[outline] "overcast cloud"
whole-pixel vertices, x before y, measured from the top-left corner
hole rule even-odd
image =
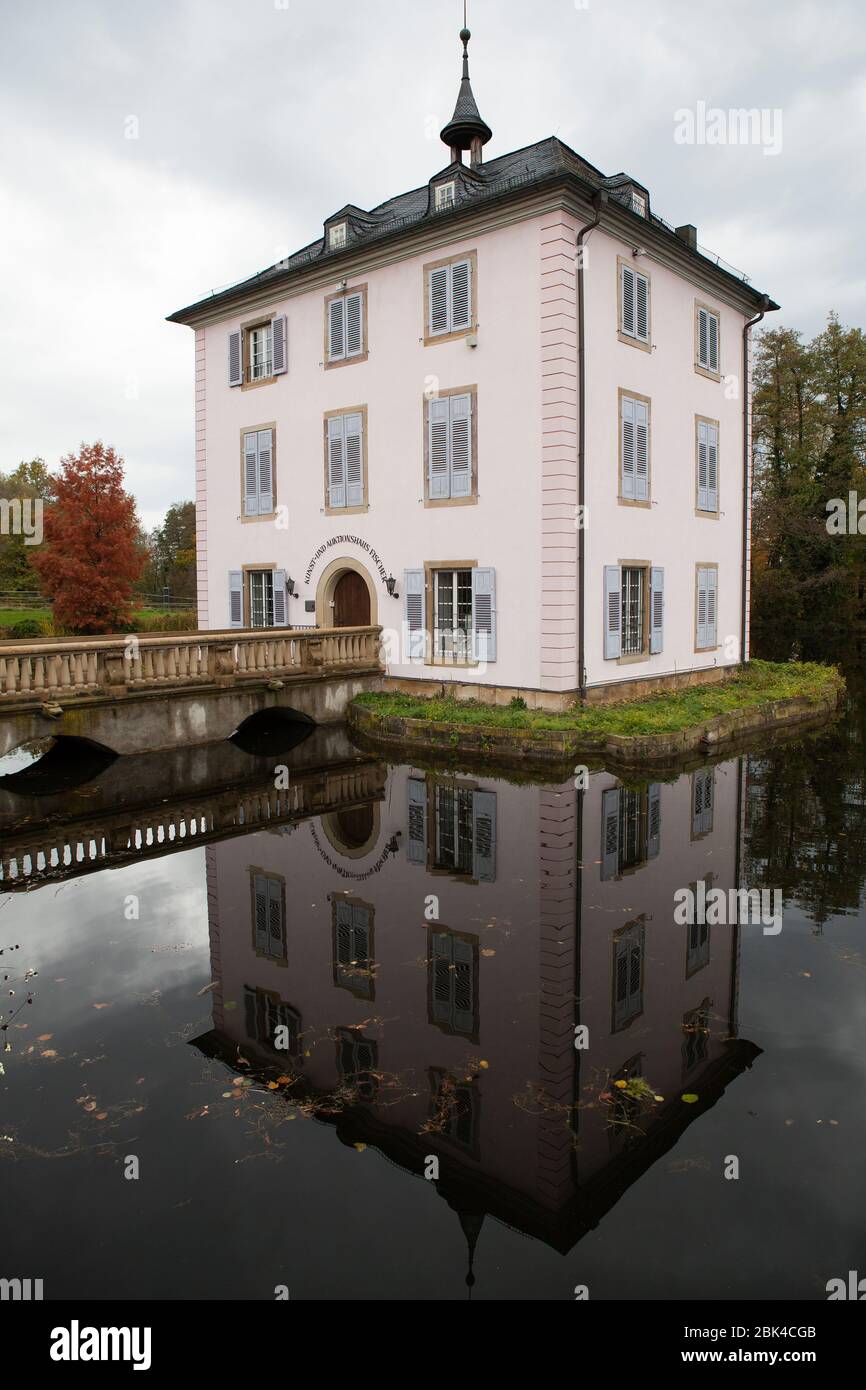
[[[317,237],[324,218],[350,200],[367,208],[425,181],[449,159],[437,135],[453,109],[460,73],[460,0],[138,0],[46,0],[25,4],[3,0],[0,107],[0,271],[3,309],[0,330],[0,471],[39,454],[51,465],[82,441],[101,437],[122,452],[144,522],[152,526],[171,502],[193,496],[192,330],[164,323],[164,316],[211,289],[240,279]],[[695,222],[701,242],[744,271],[783,306],[773,321],[815,334],[832,307],[848,324],[866,324],[866,277],[860,245],[866,200],[862,170],[866,115],[866,27],[862,0],[727,0],[587,0],[470,0],[472,82],[482,114],[495,131],[488,158],[555,133],[606,173],[627,170],[650,188],[654,209],[672,223]],[[701,102],[712,108],[767,108],[782,111],[782,151],[766,156],[760,146],[679,145],[673,113]]]

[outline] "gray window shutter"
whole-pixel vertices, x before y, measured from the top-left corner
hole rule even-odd
[[[273,572],[273,625],[278,627],[287,625],[287,604],[286,581],[286,570],[279,569]]]
[[[429,495],[431,499],[449,497],[449,453],[450,417],[449,398],[434,398],[429,404],[428,413]]]
[[[426,784],[424,780],[410,777],[407,782],[408,810],[407,858],[410,863],[426,864]]]
[[[621,590],[622,583],[620,566],[604,566],[604,659],[615,659],[621,656],[621,607],[622,603]]]
[[[345,357],[344,301],[341,297],[330,300],[329,307],[329,361],[340,360]]]
[[[431,936],[432,994],[432,1018],[435,1023],[450,1025],[451,1019],[452,982],[454,974],[453,965],[453,938],[450,934],[434,931]]]
[[[424,571],[419,569],[412,570],[406,569],[404,573],[404,586],[407,638],[406,647],[408,657],[424,657],[426,638],[424,627],[425,621],[425,584]]]
[[[661,784],[651,784],[648,789],[647,832],[647,859],[653,858],[658,856],[660,848],[661,817]]]
[[[719,321],[715,314],[707,314],[708,326],[708,340],[707,363],[709,370],[717,373],[719,369],[718,362]]]
[[[244,516],[257,515],[259,510],[258,489],[257,434],[253,432],[244,435]]]
[[[363,305],[361,292],[347,296],[345,312],[346,318],[346,338],[345,353],[346,357],[360,354],[363,346]]]
[[[273,484],[273,431],[269,429],[257,432],[258,469],[258,510],[260,515],[268,515],[274,511]]]
[[[708,353],[708,338],[709,334],[708,325],[708,321],[709,315],[705,309],[701,308],[698,311],[698,357],[699,365],[707,369],[709,364]]]
[[[474,1031],[474,950],[472,945],[455,936],[452,940],[452,953],[453,967],[451,971],[452,1027],[460,1034],[471,1035]]]
[[[473,660],[490,662],[496,660],[496,634],[497,624],[496,611],[495,568],[475,568],[472,572],[472,652]]]
[[[635,400],[624,396],[621,400],[621,496],[626,499],[634,499],[636,495],[636,455]]]
[[[287,369],[287,320],[285,315],[279,315],[273,318],[271,325],[272,335],[272,371],[274,375],[286,373]]]
[[[708,487],[708,426],[703,422],[698,422],[697,454],[697,476],[698,509],[702,511],[710,510]]]
[[[707,568],[706,574],[707,611],[706,616],[706,631],[707,645],[714,648],[717,644],[717,570],[713,568]]]
[[[692,784],[692,835],[700,835],[713,829],[714,768],[697,770],[693,775]]]
[[[707,621],[708,595],[707,591],[708,585],[707,577],[710,572],[705,568],[699,567],[697,573],[697,604],[696,627],[696,644],[699,649],[709,646]]]
[[[331,416],[328,421],[328,506],[333,507],[344,507],[346,503],[346,484],[344,438],[344,416]]]
[[[644,276],[635,272],[635,296],[636,300],[635,323],[635,334],[638,339],[646,343],[649,339],[649,280]]]
[[[277,879],[267,878],[268,902],[268,949],[270,956],[277,958],[283,958],[285,954],[282,885]]]
[[[255,926],[255,949],[264,953],[268,952],[269,904],[268,881],[265,875],[258,874],[254,876]]]
[[[243,571],[229,571],[229,627],[243,627]]]
[[[243,367],[242,334],[241,330],[236,330],[228,333],[228,371],[229,385],[233,387],[242,384],[243,378]]]
[[[650,572],[650,654],[660,654],[663,650],[664,600],[664,568],[652,568]]]
[[[649,500],[649,416],[648,407],[645,402],[634,401],[635,452],[635,499],[640,500]]]
[[[621,330],[624,335],[635,336],[635,275],[631,268],[626,265],[621,265],[621,289],[622,315]]]
[[[471,308],[472,299],[471,290],[471,260],[455,262],[450,268],[451,292],[451,306],[450,329],[454,331],[471,326],[472,313]]]
[[[346,505],[351,507],[363,505],[364,499],[362,419],[360,412],[344,416],[345,437]]]
[[[450,493],[451,497],[466,497],[472,494],[471,422],[472,398],[470,394],[450,397],[450,466],[451,480]]]
[[[602,795],[602,835],[601,858],[601,880],[610,880],[617,876],[619,864],[619,835],[620,787],[605,790]]]
[[[430,336],[444,333],[448,331],[448,266],[433,269],[429,274],[429,311],[430,321],[428,327]]]
[[[707,434],[706,438],[707,448],[707,467],[706,498],[707,510],[715,513],[718,509],[718,428],[714,426],[706,426]]]
[[[480,882],[495,882],[496,820],[496,793],[475,790],[473,794],[473,877]]]
[[[614,996],[614,1028],[622,1027],[642,1011],[643,932],[640,923],[635,923],[622,931],[616,939],[615,952]]]
[[[335,903],[336,943],[336,951],[337,963],[343,967],[348,967],[353,960],[352,947],[352,905],[338,898]]]

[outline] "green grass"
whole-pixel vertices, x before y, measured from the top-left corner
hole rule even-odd
[[[193,606],[188,610],[166,610],[147,608],[133,610],[132,630],[144,633],[151,631],[188,631],[197,629],[196,615]],[[54,635],[52,609],[46,608],[0,608],[0,636],[21,621],[36,621],[40,624],[46,636]]]
[[[779,700],[800,697],[819,701],[844,689],[843,679],[835,667],[811,663],[774,663],[753,660],[743,674],[721,684],[704,686],[601,707],[576,708],[560,713],[487,706],[474,701],[458,701],[450,697],[425,699],[397,693],[363,693],[356,702],[383,717],[394,716],[448,723],[460,727],[484,726],[494,729],[554,730],[597,735],[629,735],[674,733],[731,711],[756,708]]]

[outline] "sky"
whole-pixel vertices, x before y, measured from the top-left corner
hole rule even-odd
[[[0,0],[0,473],[39,455],[52,467],[82,442],[102,438],[122,455],[143,523],[152,528],[170,504],[193,496],[193,330],[164,322],[168,313],[271,264],[320,235],[324,219],[350,201],[366,208],[424,183],[449,161],[437,133],[451,115],[460,78],[462,0],[38,0]],[[866,277],[860,237],[866,214],[863,150],[866,133],[866,27],[863,0],[522,0],[469,0],[471,79],[481,113],[494,131],[487,158],[555,134],[608,175],[625,170],[650,189],[653,209],[672,224],[694,223],[701,243],[744,272],[783,307],[771,320],[814,336],[834,309],[846,325],[866,326]],[[754,108],[765,112],[764,141],[737,144],[712,112]],[[692,113],[695,134],[721,132],[727,143],[681,139],[688,130],[683,111]]]

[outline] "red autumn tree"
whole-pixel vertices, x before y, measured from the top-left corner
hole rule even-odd
[[[44,513],[44,545],[30,558],[46,593],[53,598],[55,619],[65,627],[81,634],[122,632],[129,624],[133,584],[140,574],[147,557],[140,547],[134,499],[123,488],[123,459],[99,441],[61,459],[60,472],[52,477],[51,496]]]

